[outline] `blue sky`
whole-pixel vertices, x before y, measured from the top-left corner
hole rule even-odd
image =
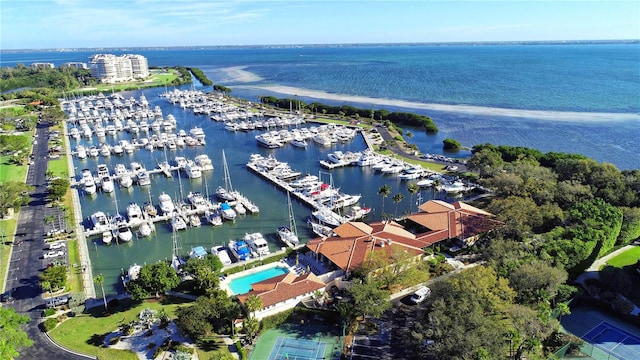
[[[373,43],[492,41],[640,39],[640,1],[419,1],[322,1],[316,0],[260,1],[131,0],[0,0],[0,49],[165,46]]]

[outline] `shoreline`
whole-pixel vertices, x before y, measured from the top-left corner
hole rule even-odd
[[[342,94],[336,94],[318,90],[314,90],[278,85],[236,85],[231,88],[268,91],[288,95],[300,96],[319,99],[369,104],[375,105],[438,111],[474,115],[523,118],[547,121],[582,122],[640,121],[640,114],[630,113],[613,113],[537,110],[498,108],[470,105],[454,105],[417,102]]]

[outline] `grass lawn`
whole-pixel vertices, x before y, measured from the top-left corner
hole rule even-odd
[[[1,220],[0,223],[0,243],[0,290],[4,288],[6,281],[5,275],[9,261],[9,253],[12,241],[13,241],[13,234],[15,233],[16,223],[16,219],[10,219],[6,220]]]
[[[11,181],[15,181],[24,182],[27,172],[28,168],[25,164],[20,166],[13,164],[9,163],[10,156],[0,156],[0,183]]]
[[[640,258],[640,247],[636,246],[613,258],[608,261],[607,264],[615,267],[622,268],[622,267],[635,264]]]
[[[178,76],[175,70],[169,68],[168,72],[157,73],[156,70],[151,70],[151,75],[146,79],[142,81],[134,81],[125,83],[113,84],[100,84],[93,87],[80,89],[80,91],[87,92],[91,92],[98,91],[103,92],[122,91],[127,90],[162,86],[165,85],[170,85]]]
[[[74,239],[74,240],[67,242],[67,248],[69,259],[69,273],[68,290],[72,292],[83,292],[82,273],[82,267],[80,263],[78,247],[78,241]],[[79,265],[74,268],[74,264]]]
[[[100,359],[115,359],[132,360],[137,359],[137,355],[126,351],[101,347],[102,341],[107,334],[118,329],[120,324],[127,323],[136,319],[139,314],[144,308],[148,308],[159,311],[163,308],[170,317],[175,318],[175,312],[180,303],[170,303],[169,297],[166,302],[162,303],[157,301],[148,301],[128,309],[119,310],[125,308],[129,301],[122,301],[118,309],[111,309],[112,313],[108,316],[103,316],[103,307],[92,308],[89,313],[80,314],[63,322],[56,328],[48,333],[54,340],[65,347],[87,354],[95,356]]]

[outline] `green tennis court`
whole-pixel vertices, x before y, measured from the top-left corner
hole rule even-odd
[[[254,348],[251,352],[249,360],[329,360],[331,359],[336,360],[340,359],[342,349],[344,340],[341,336],[341,328],[333,326],[327,326],[317,322],[312,324],[308,323],[300,324],[285,323],[274,329],[268,330],[259,336]]]

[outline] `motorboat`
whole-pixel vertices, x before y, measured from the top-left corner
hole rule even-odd
[[[202,170],[200,166],[198,165],[193,161],[188,161],[184,169],[187,176],[192,179],[199,178],[202,176]]]
[[[142,211],[139,205],[133,202],[131,202],[127,207],[127,217],[131,226],[136,226],[143,222],[143,218]]]
[[[175,207],[171,198],[169,195],[163,192],[164,193],[160,194],[158,198],[159,202],[160,209],[164,214],[168,214],[173,212],[175,209]]]
[[[189,225],[193,227],[200,227],[201,225],[201,221],[200,217],[196,214],[193,214],[189,216]]]
[[[97,176],[100,180],[101,179],[104,177],[109,177],[110,175],[109,169],[108,168],[106,164],[99,164],[97,170]]]
[[[175,159],[176,164],[179,169],[183,169],[187,165],[187,161],[188,162],[186,158],[181,156],[176,156]]]
[[[239,202],[238,201],[234,207],[234,211],[239,215],[245,215],[247,211],[243,204]]]
[[[220,186],[216,189],[215,194],[218,199],[222,201],[235,201],[236,199],[228,190],[221,186]]]
[[[133,234],[129,226],[123,225],[122,225],[117,228],[116,232],[119,239],[125,242],[128,242],[132,240]]]
[[[192,206],[198,211],[203,212],[201,211],[206,211],[210,206],[210,204],[208,200],[199,192],[189,192],[187,196],[187,199]]]
[[[151,185],[151,181],[149,176],[147,172],[145,171],[141,171],[136,174],[137,181],[140,186],[146,186]]]
[[[202,128],[196,126],[189,131],[189,135],[195,139],[201,142],[204,140],[206,135],[205,134]]]
[[[142,222],[142,223],[139,228],[140,235],[144,237],[150,236],[152,234],[153,230],[152,226],[147,222]]]
[[[183,218],[177,214],[174,214],[172,218],[171,219],[171,225],[174,231],[175,230],[186,230],[187,226],[187,225]]]
[[[343,222],[342,218],[338,215],[332,211],[326,208],[322,207],[317,210],[312,212],[313,217],[315,217],[320,223],[325,224],[332,227],[336,227],[342,224]]]
[[[263,146],[264,147],[272,149],[277,148],[284,146],[284,144],[274,137],[267,133],[265,134],[256,135],[255,138],[259,145]]]
[[[84,186],[83,188],[86,194],[91,195],[95,194],[97,191],[97,187],[92,177],[91,178],[85,179]]]
[[[304,138],[299,137],[295,137],[291,140],[291,144],[296,147],[301,148],[305,148],[309,145],[308,144]]]
[[[102,234],[102,239],[103,243],[108,245],[109,244],[112,242],[113,238],[111,231],[104,231]]]
[[[76,157],[80,159],[85,159],[87,156],[87,152],[85,147],[81,145],[80,145],[76,147]]]
[[[133,180],[131,176],[127,173],[122,175],[121,176],[119,182],[120,186],[127,188],[131,187],[133,184]]]
[[[314,234],[320,237],[329,237],[333,236],[333,231],[331,227],[322,224],[309,220],[307,224],[311,227]]]
[[[250,248],[246,241],[240,240],[235,241],[231,239],[229,243],[229,248],[234,257],[239,261],[244,261],[249,259],[252,257]]]
[[[115,187],[113,181],[110,176],[103,176],[105,177],[101,178],[101,183],[102,191],[106,193],[110,193],[114,191]]]
[[[262,234],[258,232],[255,233],[246,233],[244,239],[247,243],[253,252],[254,252],[260,256],[265,256],[271,254],[267,242]]]
[[[294,247],[298,245],[299,243],[299,239],[297,235],[293,232],[289,226],[280,226],[277,230],[278,235],[283,242],[284,243],[288,246],[290,247]]]
[[[94,229],[99,230],[103,230],[108,228],[109,226],[109,221],[107,217],[104,212],[100,211],[98,211],[91,215],[90,219],[91,219],[93,226]]]
[[[193,259],[193,258],[202,259],[206,257],[207,253],[207,252],[204,247],[200,246],[195,246],[197,247],[193,247],[190,252],[189,257]]]
[[[139,265],[134,263],[134,264],[130,266],[126,274],[122,276],[122,281],[126,288],[126,285],[130,282],[136,280],[139,276],[142,266]]]
[[[221,262],[224,266],[231,265],[232,263],[231,259],[226,248],[223,246],[215,246],[211,248],[211,253],[215,255],[219,258]]]
[[[202,171],[209,171],[214,169],[214,167],[211,160],[208,156],[207,154],[200,154],[195,157],[194,160],[195,163],[200,166]]]
[[[229,204],[225,202],[225,203],[220,204],[220,209],[221,215],[223,219],[228,220],[234,221],[236,219],[237,215],[237,214],[234,209],[233,210]]]
[[[205,217],[208,223],[212,225],[213,226],[219,226],[223,224],[222,218],[220,214],[217,210],[211,210],[209,209],[205,211]]]

